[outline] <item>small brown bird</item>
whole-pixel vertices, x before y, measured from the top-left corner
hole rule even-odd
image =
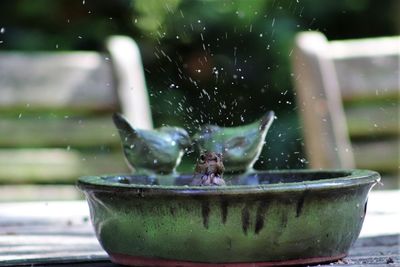
[[[223,157],[221,153],[209,152],[205,152],[200,155],[197,161],[195,169],[195,177],[191,185],[206,186],[217,185],[215,186],[225,185],[225,182],[222,177],[224,169],[223,161]]]

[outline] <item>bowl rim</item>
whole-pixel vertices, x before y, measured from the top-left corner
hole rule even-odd
[[[142,196],[147,195],[236,195],[257,194],[286,192],[294,192],[336,189],[353,187],[363,185],[374,185],[380,181],[380,174],[374,171],[359,169],[289,169],[287,170],[277,170],[255,171],[250,173],[269,173],[274,174],[285,173],[289,174],[298,173],[322,174],[333,173],[342,174],[343,176],[332,178],[323,178],[315,180],[299,182],[281,183],[253,185],[242,185],[212,186],[162,185],[126,184],[106,181],[104,178],[114,176],[135,176],[135,174],[117,174],[89,176],[83,176],[78,179],[76,187],[85,192],[99,191],[104,192],[121,192],[139,194]],[[185,175],[184,173],[179,175]]]

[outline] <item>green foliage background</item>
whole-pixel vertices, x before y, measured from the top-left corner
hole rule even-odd
[[[156,125],[167,124],[182,125],[192,132],[202,123],[214,123],[229,126],[253,121],[268,110],[274,109],[278,118],[267,138],[267,146],[259,163],[268,168],[300,168],[306,166],[302,150],[301,124],[298,119],[290,62],[294,35],[300,31],[317,30],[322,32],[330,39],[359,38],[398,34],[400,1],[394,0],[375,1],[371,0],[348,0],[326,1],[299,0],[295,1],[259,0],[218,1],[214,0],[193,1],[185,0],[118,0],[112,1],[78,0],[2,0],[0,6],[0,50],[102,50],[103,41],[108,36],[118,34],[130,35],[139,43],[142,53],[154,118]]]

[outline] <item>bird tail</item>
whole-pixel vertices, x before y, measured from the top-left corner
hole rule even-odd
[[[261,119],[260,123],[260,127],[259,128],[261,132],[269,129],[273,122],[275,118],[275,114],[274,111],[268,111]]]
[[[113,116],[113,121],[118,131],[123,142],[126,141],[131,138],[136,136],[137,134],[136,130],[134,129],[133,128],[124,116],[119,113],[114,113]]]

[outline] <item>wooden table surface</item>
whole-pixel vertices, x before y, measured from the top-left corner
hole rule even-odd
[[[0,204],[0,266],[93,266],[97,267],[118,266],[110,262],[107,255],[102,249],[95,238],[89,218],[87,204],[83,201],[53,201],[51,202],[38,202],[4,203]],[[360,237],[350,251],[349,256],[340,261],[326,265],[343,266],[388,266],[400,266],[400,191],[375,191],[370,194],[367,214]]]

